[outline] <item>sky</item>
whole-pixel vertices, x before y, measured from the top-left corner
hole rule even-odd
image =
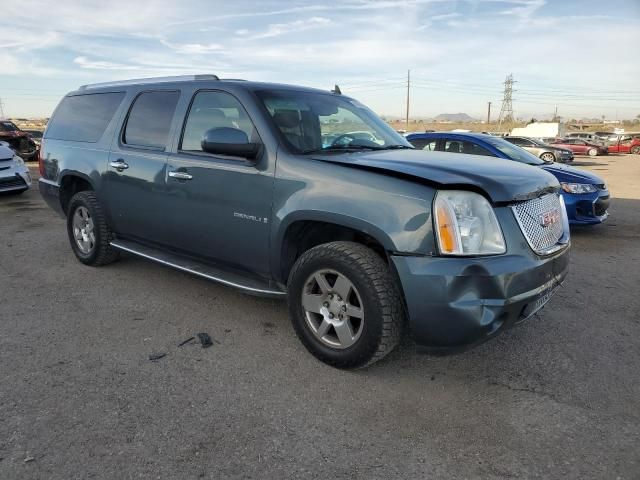
[[[640,116],[640,0],[336,0],[332,1],[164,0],[137,2],[133,0],[25,0],[3,3],[0,18],[0,97],[6,117],[49,116],[62,96],[82,84],[122,79],[212,72],[222,77],[295,84],[328,89],[338,83],[343,93],[356,98],[382,115],[404,117],[406,110],[407,70],[411,71],[410,116],[431,118],[439,114],[464,112],[478,118],[486,118],[487,102],[492,101],[492,119],[498,118],[506,75],[514,74],[513,106],[515,115],[522,118],[552,116],[557,104],[558,114],[567,119],[586,117],[625,119]]]

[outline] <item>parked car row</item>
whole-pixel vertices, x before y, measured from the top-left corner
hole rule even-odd
[[[609,193],[604,181],[596,175],[586,171],[564,165],[555,164],[551,156],[544,160],[524,149],[517,146],[512,137],[501,138],[484,134],[474,133],[437,132],[409,134],[406,138],[418,149],[434,151],[461,153],[473,155],[481,155],[478,160],[483,161],[487,156],[510,160],[534,166],[549,172],[557,178],[562,188],[562,194],[570,223],[574,225],[588,225],[601,223],[608,218]],[[513,137],[519,139],[524,137]]]

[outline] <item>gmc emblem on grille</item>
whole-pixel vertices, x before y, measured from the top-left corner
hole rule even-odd
[[[558,209],[553,209],[539,215],[539,222],[542,227],[547,227],[554,224],[561,222],[561,217],[560,213]]]

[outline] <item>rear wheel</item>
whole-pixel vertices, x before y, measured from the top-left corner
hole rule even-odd
[[[111,263],[117,259],[120,254],[110,245],[113,235],[107,224],[105,216],[94,192],[90,191],[84,191],[75,194],[70,200],[67,215],[67,228],[70,242],[74,253],[79,260],[86,265],[99,266]]]
[[[404,310],[398,286],[387,265],[380,256],[365,246],[351,242],[334,242],[315,247],[307,251],[297,260],[290,274],[288,284],[289,311],[291,320],[297,335],[308,350],[321,361],[339,368],[361,368],[380,360],[394,349],[399,341],[404,320]]]
[[[555,156],[554,154],[549,152],[544,152],[546,153],[541,154],[540,158],[544,161],[547,162],[554,162],[555,160]]]
[[[597,156],[598,154],[598,150],[595,148],[590,148],[587,153],[588,153],[589,156]]]

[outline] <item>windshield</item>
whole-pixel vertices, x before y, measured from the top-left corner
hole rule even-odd
[[[519,147],[510,143],[503,139],[495,137],[489,137],[484,140],[492,145],[510,158],[510,159],[531,165],[542,165],[546,163],[534,155]]]
[[[9,132],[19,131],[18,130],[18,128],[11,122],[4,121],[0,121],[0,131]]]
[[[409,143],[369,109],[355,100],[335,94],[287,90],[264,90],[256,92],[268,111],[272,120],[286,142],[293,151],[300,154],[336,151],[376,150],[403,148],[413,148]]]

